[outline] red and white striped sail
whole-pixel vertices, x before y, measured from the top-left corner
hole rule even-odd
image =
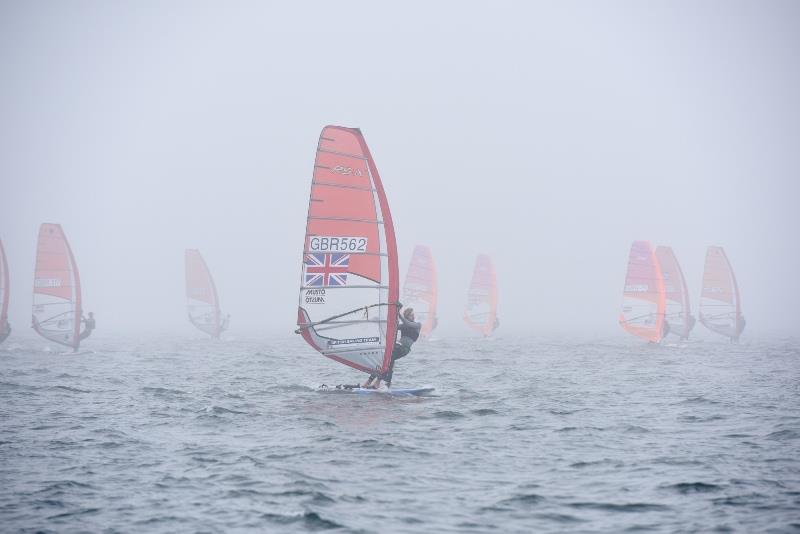
[[[737,341],[744,327],[744,319],[741,312],[741,306],[738,285],[731,265],[723,248],[709,245],[706,255],[699,311],[699,319],[702,324],[712,331]]]
[[[630,250],[624,292],[622,311],[619,318],[620,325],[630,333],[652,342],[660,342],[664,336],[665,296],[663,280],[658,261],[649,241],[634,241]]]
[[[375,164],[360,130],[336,126],[326,126],[320,135],[315,160],[304,243],[297,325],[305,341],[326,357],[368,373],[385,376],[389,369],[397,330],[397,305],[399,294],[399,279],[395,235],[386,195]]]
[[[464,319],[468,326],[477,332],[488,337],[498,326],[497,315],[497,286],[495,270],[491,259],[488,255],[482,254],[477,257],[467,296],[467,302],[464,314]]]
[[[663,279],[665,296],[665,319],[668,324],[667,331],[676,335],[683,339],[687,339],[695,323],[695,319],[690,312],[690,307],[688,289],[682,270],[671,247],[665,246],[658,246],[655,251]]]
[[[2,342],[8,334],[5,330],[8,320],[9,284],[9,277],[7,261],[2,241],[0,239],[0,342]]]
[[[221,333],[221,320],[219,303],[217,291],[211,274],[199,250],[186,248],[185,256],[186,290],[188,317],[191,323],[199,329],[215,338],[219,337]]]
[[[407,308],[413,308],[415,313],[415,319],[422,324],[420,333],[423,338],[428,338],[437,324],[437,276],[435,264],[429,247],[422,245],[417,245],[414,249],[409,267],[406,276],[403,291],[402,303]]]
[[[48,340],[77,349],[80,343],[79,337],[82,312],[80,277],[73,254],[61,226],[57,224],[44,223],[40,227],[38,239],[33,294],[32,320],[35,331]]]

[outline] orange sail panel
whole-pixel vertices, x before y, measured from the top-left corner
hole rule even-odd
[[[297,325],[305,341],[324,356],[367,373],[385,376],[389,370],[397,329],[397,304],[399,296],[399,279],[395,235],[386,195],[375,164],[360,130],[336,126],[326,126],[320,135],[315,160],[304,243]]]
[[[5,329],[8,319],[9,283],[9,277],[7,261],[2,241],[0,239],[0,342],[2,342],[8,334]]]
[[[77,350],[80,343],[79,334],[82,312],[80,279],[76,263],[65,235],[60,225],[45,223],[40,226],[38,241],[34,280],[32,316],[33,327],[37,333],[49,340]]]
[[[625,283],[622,311],[619,320],[620,325],[630,333],[652,342],[660,342],[664,335],[665,299],[664,285],[659,265],[655,253],[648,241],[635,241],[631,246]]]
[[[741,312],[741,305],[737,282],[731,265],[723,248],[714,246],[709,246],[706,254],[699,311],[699,319],[702,324],[712,331],[737,341],[744,328],[745,322]]]
[[[667,324],[665,328],[665,333],[672,333],[683,339],[687,339],[695,323],[695,319],[690,312],[688,288],[681,268],[671,247],[659,245],[656,249],[656,255],[664,284],[665,298],[665,320]]]
[[[191,323],[200,330],[216,338],[220,336],[221,330],[221,321],[219,304],[217,292],[212,276],[199,250],[186,248],[185,256],[186,290],[188,317]]]
[[[495,270],[491,259],[488,255],[482,254],[477,257],[468,292],[464,320],[470,328],[485,336],[489,336],[497,327],[499,323],[497,319],[497,287]]]
[[[414,249],[409,267],[405,279],[402,302],[405,307],[414,309],[416,320],[422,324],[420,335],[424,338],[428,338],[437,324],[437,277],[435,264],[429,246],[417,245]]]

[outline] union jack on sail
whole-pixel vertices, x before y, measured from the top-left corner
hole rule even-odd
[[[306,255],[304,263],[305,271],[305,286],[312,287],[345,286],[347,282],[347,277],[350,255],[348,254],[333,253],[329,254],[311,253]]]

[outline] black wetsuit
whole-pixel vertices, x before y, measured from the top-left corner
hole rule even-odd
[[[4,331],[0,333],[0,343],[1,343],[6,339],[7,339],[11,332],[11,328],[9,323],[7,321],[4,326]]]
[[[385,382],[390,387],[392,378],[394,362],[399,359],[407,355],[411,351],[411,347],[419,338],[421,327],[421,323],[408,320],[402,314],[399,315],[400,323],[398,330],[400,334],[400,339],[395,345],[392,354],[392,361]]]
[[[82,340],[90,336],[92,332],[96,327],[95,318],[88,318],[84,320],[85,324],[85,328],[83,332],[81,332],[79,336],[79,340]]]

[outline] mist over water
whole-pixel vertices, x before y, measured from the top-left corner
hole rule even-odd
[[[393,6],[373,2],[299,3],[8,2],[0,7],[0,232],[10,266],[10,335],[0,350],[0,530],[236,531],[465,532],[789,530],[800,528],[797,464],[800,297],[800,61],[800,4],[793,2],[407,2]],[[326,123],[361,128],[380,173],[396,229],[401,280],[416,244],[430,245],[439,276],[438,341],[417,344],[395,371],[396,387],[432,385],[435,398],[389,399],[317,393],[318,384],[353,383],[366,377],[320,356],[294,334],[310,182],[319,133]],[[688,282],[692,312],[696,317],[706,246],[722,245],[735,271],[747,326],[738,345],[696,326],[688,343],[649,347],[617,325],[628,253],[634,239],[672,247]],[[95,311],[98,327],[76,356],[64,354],[29,329],[37,231],[43,221],[62,224],[80,270],[84,311]],[[187,320],[184,262],[186,248],[199,249],[214,279],[230,328],[221,342],[204,339]],[[490,255],[497,273],[500,327],[494,340],[478,340],[461,320],[473,264],[481,252]]]
[[[212,271],[234,332],[284,334],[295,320],[303,232],[315,149],[320,129],[327,123],[362,128],[381,174],[396,227],[402,272],[416,243],[430,245],[440,271],[441,328],[454,336],[466,333],[460,318],[475,255],[489,253],[497,266],[502,327],[518,332],[616,334],[628,248],[635,238],[673,247],[697,301],[705,249],[710,244],[724,246],[739,280],[749,333],[796,333],[800,295],[798,239],[800,104],[798,6],[795,2],[605,3],[594,5],[499,2],[487,7],[460,3],[408,4],[395,8],[348,2],[314,6],[237,2],[235,6],[79,3],[70,5],[5,2],[0,15],[0,136],[0,234],[9,257],[12,288],[11,322],[20,334],[28,325],[36,233],[40,222],[61,222],[73,248],[82,275],[85,307],[97,312],[98,328],[121,335],[135,330],[189,334],[184,311],[182,250],[198,247]]]

